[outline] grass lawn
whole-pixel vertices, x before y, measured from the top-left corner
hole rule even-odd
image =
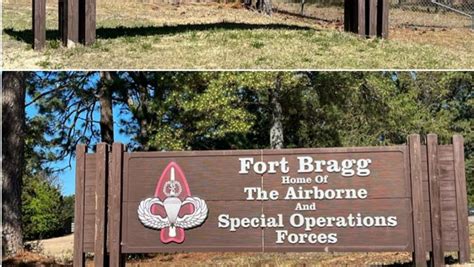
[[[391,27],[389,40],[365,39],[341,31],[341,22],[329,23],[319,20],[303,18],[278,13],[270,17],[231,5],[211,4],[189,4],[178,6],[167,4],[154,5],[146,4],[111,4],[98,6],[98,41],[90,47],[78,45],[74,48],[63,48],[57,37],[57,6],[48,3],[47,17],[48,37],[47,48],[39,53],[31,49],[31,4],[3,4],[3,69],[198,69],[297,69],[308,68],[325,69],[344,68],[373,69],[378,68],[415,69],[470,69],[474,64],[474,32],[466,28],[448,29],[411,28]]]

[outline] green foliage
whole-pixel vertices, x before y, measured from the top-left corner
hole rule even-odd
[[[253,124],[253,116],[242,107],[239,102],[238,92],[231,83],[226,81],[227,73],[153,73],[149,74],[140,74],[140,77],[131,75],[132,80],[128,80],[129,88],[135,83],[145,84],[148,90],[137,89],[139,96],[134,98],[133,94],[129,93],[128,106],[137,124],[124,123],[126,132],[134,136],[138,148],[148,150],[211,149],[225,147],[228,143],[228,139],[243,138],[242,134],[246,133]]]
[[[61,231],[64,235],[64,233],[69,233],[71,229],[71,223],[73,223],[74,217],[74,211],[75,197],[76,196],[73,195],[69,196],[62,196],[61,214],[60,216],[62,224],[61,227]]]
[[[62,210],[62,198],[60,192],[61,191],[44,178],[40,176],[35,176],[31,177],[26,177],[22,193],[22,221],[24,233],[24,238],[27,240],[31,240],[51,237],[61,231],[62,227],[61,208]]]
[[[282,121],[285,147],[311,147],[389,145],[405,143],[407,135],[414,133],[424,134],[437,133],[441,143],[449,143],[453,134],[460,133],[465,137],[467,178],[469,186],[470,203],[474,204],[473,143],[473,94],[474,74],[470,72],[142,72],[121,72],[114,75],[112,84],[114,105],[121,108],[120,120],[115,122],[120,124],[122,133],[132,137],[133,143],[128,146],[136,150],[179,150],[268,148],[270,144],[269,134],[273,121],[274,111],[270,100],[273,90],[278,90],[278,100],[282,108]],[[54,92],[38,100],[39,116],[31,119],[30,123],[36,130],[31,131],[30,144],[45,147],[52,145],[56,147],[52,155],[43,150],[38,159],[54,160],[54,156],[62,157],[73,150],[76,143],[93,144],[97,139],[100,126],[91,116],[96,110],[97,98],[94,94],[97,87],[97,73],[59,73],[36,75],[31,81],[30,95],[34,98],[55,88]],[[44,133],[52,137],[48,139],[37,138]],[[281,88],[276,86],[277,77],[281,77]],[[36,146],[29,155],[41,152]]]
[[[27,107],[32,106],[38,111],[36,116],[29,119],[32,127],[30,131],[32,131],[31,136],[35,136],[40,138],[40,142],[33,142],[35,152],[40,152],[43,156],[48,155],[44,159],[45,162],[56,160],[62,160],[74,154],[77,143],[83,143],[87,144],[99,142],[100,138],[99,124],[95,122],[93,114],[100,108],[96,97],[98,84],[98,74],[93,72],[38,72],[29,79],[27,90],[29,98],[27,102]]]

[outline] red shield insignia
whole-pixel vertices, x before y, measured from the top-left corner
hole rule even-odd
[[[141,202],[138,211],[139,219],[145,226],[155,229],[160,229],[160,238],[163,243],[171,243],[169,242],[182,243],[185,239],[185,229],[193,228],[202,224],[207,217],[208,210],[205,201],[197,197],[192,197],[185,174],[176,162],[170,162],[163,171],[157,183],[155,190],[154,198],[149,198]]]

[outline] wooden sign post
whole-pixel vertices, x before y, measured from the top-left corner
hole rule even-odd
[[[376,36],[384,38],[388,38],[389,9],[390,1],[388,0],[345,0],[344,21],[344,27],[345,31],[356,33],[362,36],[372,37]]]
[[[71,47],[78,43],[89,45],[93,44],[96,40],[96,0],[58,0],[58,10],[60,39],[63,41],[64,46]],[[389,0],[345,0],[344,11],[344,31],[353,32],[363,36],[376,36],[384,38],[388,38],[388,16]],[[34,49],[40,50],[44,48],[46,37],[46,0],[33,0],[33,23]]]
[[[72,47],[76,44],[79,43],[79,8],[79,0],[67,0],[66,19],[64,20],[66,23],[65,27],[67,28],[67,32],[64,45],[68,47]]]
[[[80,40],[82,44],[86,45],[90,45],[94,43],[96,39],[96,0],[79,0],[80,4],[79,17],[79,30]]]
[[[44,49],[46,40],[46,0],[33,0],[32,5],[33,14],[32,18],[33,24],[33,48],[36,50],[40,50]]]
[[[438,145],[436,135],[430,134],[424,146],[419,135],[409,135],[406,145],[369,147],[297,149],[169,152],[125,152],[122,144],[98,144],[96,153],[87,153],[84,145],[77,147],[74,266],[84,266],[84,252],[94,252],[95,266],[121,266],[124,262],[124,255],[128,253],[187,252],[196,251],[326,252],[378,252],[391,251],[412,252],[414,264],[425,267],[429,259],[434,267],[444,265],[444,253],[458,251],[461,264],[469,261],[469,248],[467,210],[467,199],[462,136],[454,136],[452,145]]]
[[[71,47],[80,42],[87,44],[92,44],[95,40],[95,0],[58,0],[58,27],[59,37],[63,43],[64,46]],[[32,9],[32,18],[33,40],[34,38],[33,47],[36,50],[41,50],[45,47],[46,39],[46,0],[33,0]]]

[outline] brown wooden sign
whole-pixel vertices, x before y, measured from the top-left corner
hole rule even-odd
[[[337,148],[176,152],[124,152],[122,144],[98,144],[96,153],[88,154],[84,146],[77,146],[77,169],[75,231],[75,265],[83,266],[85,252],[94,252],[96,266],[109,263],[112,267],[121,264],[123,254],[153,252],[222,251],[302,252],[307,251],[337,251],[346,252],[397,251],[414,252],[414,261],[418,265],[426,265],[428,253],[435,266],[443,265],[445,252],[458,251],[461,262],[467,262],[469,258],[466,183],[464,173],[464,161],[462,137],[454,136],[452,145],[438,145],[436,135],[428,135],[426,145],[421,145],[419,135],[411,135],[406,146]]]

